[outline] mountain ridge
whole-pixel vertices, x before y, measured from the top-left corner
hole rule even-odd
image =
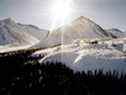
[[[67,44],[71,43],[74,39],[89,39],[87,40],[96,39],[102,39],[113,38],[114,36],[110,33],[106,31],[100,26],[91,20],[85,17],[81,16],[70,23],[62,26],[55,29],[49,33],[48,38],[50,40],[47,40],[48,43],[47,44],[51,46],[52,45],[54,45],[54,43],[59,44]]]
[[[23,44],[32,44],[31,47],[40,47],[44,48],[47,47],[51,47],[56,46],[62,44],[68,44],[73,42],[74,40],[79,39],[86,39],[90,40],[99,39],[106,39],[111,38],[111,39],[119,37],[115,35],[115,34],[104,29],[102,27],[91,20],[90,19],[83,16],[81,16],[74,20],[70,23],[57,28],[52,31],[45,30],[38,27],[34,25],[28,24],[22,24],[18,22],[16,22],[11,18],[5,18],[7,19],[0,20],[0,45],[2,46],[6,45],[11,44],[12,47],[14,45],[12,44],[19,46]]]

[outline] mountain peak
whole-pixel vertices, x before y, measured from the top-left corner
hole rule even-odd
[[[82,20],[85,19],[89,19],[87,17],[81,16],[76,19]]]
[[[3,20],[3,22],[7,24],[14,24],[16,22],[10,17]]]
[[[97,24],[91,20],[83,16],[81,16],[79,17],[67,25],[61,26],[61,27],[56,29],[52,32],[50,33],[48,37],[50,40],[48,41],[48,45],[51,45],[49,46],[56,44],[54,45],[59,44],[68,44],[72,42],[76,39],[85,39],[89,40],[96,39],[102,39],[111,38],[111,35],[108,33],[101,27]]]
[[[92,22],[89,18],[82,16],[79,17],[72,22],[81,21],[91,21]]]

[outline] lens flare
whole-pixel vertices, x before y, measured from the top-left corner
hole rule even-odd
[[[51,30],[55,29],[55,28],[63,25],[69,21],[69,18],[72,12],[72,8],[71,3],[72,5],[72,0],[57,0],[53,3],[55,4],[52,4],[51,10],[52,22],[51,26]]]

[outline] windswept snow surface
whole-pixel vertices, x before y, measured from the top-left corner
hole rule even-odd
[[[75,71],[83,71],[91,70],[93,71],[97,69],[97,70],[102,69],[104,71],[110,71],[117,70],[115,71],[126,73],[126,60],[124,52],[122,52],[118,50],[111,46],[109,42],[98,44],[90,45],[92,44],[81,43],[81,40],[80,42],[66,45],[58,46],[59,47],[51,48],[47,49],[38,51],[33,54],[34,55],[41,54],[46,56],[39,61],[40,63],[49,62],[61,62]]]

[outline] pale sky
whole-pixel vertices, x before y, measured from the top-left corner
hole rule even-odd
[[[126,15],[126,0],[72,0],[72,2],[71,6],[70,6],[73,10],[70,16],[71,20],[72,20],[80,16],[84,16],[91,19],[92,20],[104,28],[108,29],[109,28],[118,28],[124,31],[126,30],[126,19],[125,21]],[[52,16],[50,11],[51,7],[57,0],[0,0],[0,19],[11,17],[17,21],[18,22],[26,24],[32,24],[38,26],[43,29],[49,29],[52,22],[53,21]],[[65,9],[63,12],[64,13]]]

